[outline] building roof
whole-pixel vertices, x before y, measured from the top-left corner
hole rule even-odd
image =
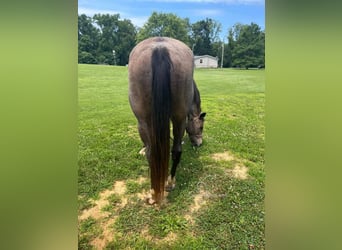
[[[194,56],[195,61],[197,59],[198,59],[206,57],[210,58],[214,60],[219,60],[217,59],[219,58],[208,55],[201,55],[199,56]]]

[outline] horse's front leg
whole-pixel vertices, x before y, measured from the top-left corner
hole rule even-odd
[[[182,121],[173,121],[173,135],[174,137],[172,151],[172,165],[171,172],[168,178],[166,185],[166,191],[170,191],[174,189],[176,184],[176,180],[175,176],[176,174],[176,170],[181,158],[182,150],[182,139],[184,135],[186,123],[184,118],[184,120]]]

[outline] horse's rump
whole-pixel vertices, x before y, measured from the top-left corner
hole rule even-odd
[[[193,99],[193,56],[191,51],[186,45],[175,39],[158,37],[145,40],[137,45],[130,54],[129,65],[129,98],[132,109],[139,122],[139,133],[146,147],[147,157],[150,165],[151,183],[151,187],[154,191],[154,198],[158,203],[162,200],[164,192],[165,183],[168,173],[168,167],[170,155],[170,119],[174,122],[185,123],[187,115],[191,107],[191,103]]]

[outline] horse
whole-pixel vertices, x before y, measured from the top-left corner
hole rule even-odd
[[[128,72],[129,88],[129,100],[130,106],[138,122],[138,129],[140,137],[146,150],[145,153],[150,168],[151,190],[151,194],[147,201],[150,204],[161,204],[164,198],[164,190],[169,191],[175,189],[175,180],[176,170],[181,158],[182,150],[182,139],[186,130],[193,146],[200,146],[202,143],[202,135],[205,113],[201,113],[201,101],[199,91],[193,78],[194,66],[193,54],[190,48],[182,42],[173,38],[163,37],[152,37],[144,40],[137,44],[132,50],[129,57]],[[172,166],[170,175],[168,177],[168,170],[170,155],[170,120],[172,123],[173,139],[172,154]]]

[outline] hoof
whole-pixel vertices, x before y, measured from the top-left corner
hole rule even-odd
[[[165,186],[165,191],[169,192],[173,190],[174,189],[176,185],[176,181],[175,177],[173,178],[170,177],[172,176],[169,176]]]
[[[157,200],[154,194],[154,190],[152,188],[149,193],[145,196],[144,201],[149,205],[156,205],[154,206],[159,207],[165,205],[167,203],[167,199],[166,199],[168,195],[168,192],[164,191],[162,196],[159,201]]]
[[[146,152],[146,147],[143,147],[139,152],[140,155],[145,156]]]
[[[153,198],[149,197],[146,197],[146,202],[148,205],[152,205],[156,204],[156,202]]]
[[[166,186],[165,189],[165,191],[170,192],[173,190],[174,190],[175,186]]]
[[[145,202],[149,205],[153,205],[157,203],[153,196],[154,196],[154,191],[155,190],[151,189],[147,196],[145,198]]]

